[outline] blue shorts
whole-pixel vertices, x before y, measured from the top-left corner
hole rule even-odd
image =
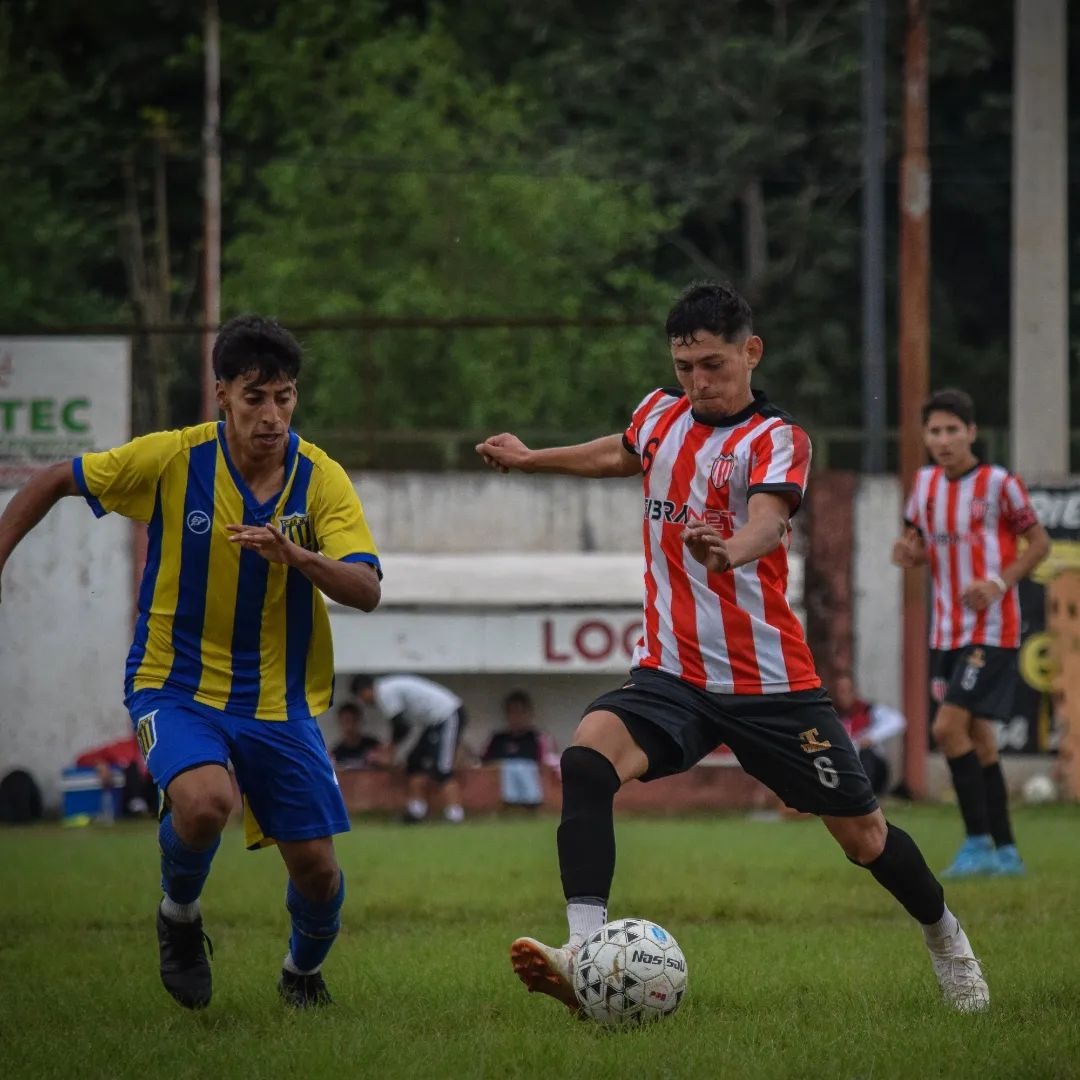
[[[251,849],[281,841],[300,841],[349,831],[350,825],[334,769],[317,722],[312,718],[269,722],[223,712],[167,690],[143,689],[130,696],[127,705],[150,774],[163,792],[177,775],[200,764],[232,764],[244,802],[245,843]]]

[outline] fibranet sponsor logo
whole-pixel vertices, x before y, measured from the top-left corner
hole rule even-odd
[[[660,521],[677,525],[700,521],[713,526],[722,531],[734,529],[735,515],[732,511],[707,508],[699,512],[684,503],[677,507],[673,501],[653,498],[644,498],[644,519],[655,521]]]

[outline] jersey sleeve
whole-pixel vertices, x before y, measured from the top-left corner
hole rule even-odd
[[[651,413],[655,403],[665,396],[665,391],[658,389],[645,397],[635,409],[630,421],[623,434],[623,445],[627,452],[640,457],[641,450],[640,435],[642,425]]]
[[[1021,478],[1013,474],[1009,474],[1001,486],[1000,507],[1006,525],[1014,535],[1020,535],[1039,522],[1025,485]]]
[[[385,686],[376,681],[373,689],[377,706],[380,712],[389,720],[396,718],[405,712],[406,706],[403,694],[399,687]]]
[[[791,514],[795,513],[801,503],[808,482],[811,456],[811,446],[809,438],[801,428],[794,424],[782,423],[771,427],[755,439],[751,447],[747,494],[748,498],[760,492],[786,494],[793,497]]]
[[[364,562],[373,566],[381,579],[382,573],[378,552],[366,521],[361,502],[345,470],[337,462],[327,459],[320,465],[320,485],[314,509],[314,526],[321,553],[329,558],[346,562]]]
[[[923,524],[921,520],[919,493],[919,480],[917,474],[906,502],[904,512],[904,524],[913,527],[921,532],[923,531]]]
[[[96,516],[101,517],[112,511],[141,522],[149,522],[154,510],[159,480],[167,463],[181,448],[181,431],[170,431],[146,435],[108,451],[87,453],[73,459],[73,471],[77,485]]]

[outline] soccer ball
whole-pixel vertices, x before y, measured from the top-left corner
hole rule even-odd
[[[1022,794],[1025,802],[1031,804],[1042,804],[1056,801],[1059,795],[1057,785],[1051,777],[1045,774],[1036,774],[1029,777],[1022,786]]]
[[[625,918],[608,923],[585,942],[577,958],[574,970],[574,990],[585,1016],[605,1025],[634,1024],[670,1016],[679,1006],[687,990],[687,965],[682,951],[673,937],[660,926],[642,918]]]

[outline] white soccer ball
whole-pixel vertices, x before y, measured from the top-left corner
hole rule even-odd
[[[1036,774],[1029,777],[1022,786],[1022,793],[1024,801],[1029,804],[1043,804],[1056,801],[1059,796],[1057,785],[1049,775],[1043,774]]]
[[[578,954],[574,970],[574,990],[585,1016],[605,1025],[634,1024],[669,1016],[678,1008],[687,990],[687,965],[682,951],[673,937],[660,926],[642,918],[625,918],[608,923],[587,940]]]

